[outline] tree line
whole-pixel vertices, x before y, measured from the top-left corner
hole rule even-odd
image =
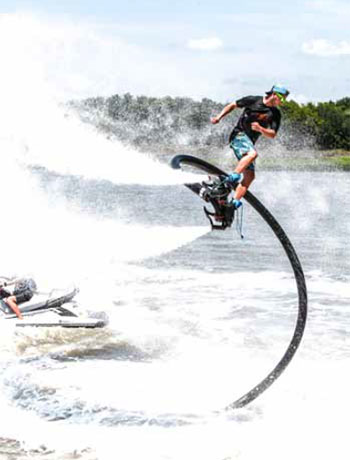
[[[107,132],[135,145],[144,146],[156,145],[174,147],[181,145],[192,146],[209,146],[222,147],[227,145],[228,137],[239,115],[240,110],[234,111],[222,120],[219,124],[214,126],[210,124],[210,118],[221,111],[225,105],[206,98],[196,101],[190,98],[168,96],[160,98],[141,96],[134,96],[128,93],[121,95],[117,94],[106,98],[99,97],[86,99],[72,104],[84,119],[92,122]],[[279,135],[280,142],[287,148],[301,148],[309,146],[323,150],[339,149],[350,150],[350,98],[346,97],[335,102],[331,101],[318,103],[299,104],[293,100],[287,102],[280,108],[283,116],[283,122]]]

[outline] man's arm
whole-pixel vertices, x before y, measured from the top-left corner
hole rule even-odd
[[[19,308],[16,302],[16,298],[15,296],[11,296],[7,298],[6,297],[5,301],[8,306],[9,306],[19,319],[23,319],[23,317]]]
[[[236,102],[232,102],[224,107],[222,111],[216,116],[211,118],[211,123],[214,124],[219,123],[221,119],[236,108],[237,108],[237,106]]]
[[[277,133],[274,129],[269,128],[265,128],[261,126],[258,122],[254,122],[252,123],[251,124],[251,129],[255,131],[259,132],[266,137],[271,138],[271,139],[276,137]]]

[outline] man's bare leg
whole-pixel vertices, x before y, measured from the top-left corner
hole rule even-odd
[[[243,181],[239,184],[238,185],[235,191],[235,194],[234,199],[236,200],[240,200],[244,196],[255,177],[255,175],[254,171],[250,170],[245,170],[244,173],[244,177]]]
[[[247,169],[254,161],[257,157],[257,151],[253,150],[244,155],[238,163],[234,171],[233,175],[243,174],[243,178],[242,182],[238,184],[235,190],[234,201],[235,206],[239,207],[241,198],[244,196],[255,177],[255,170]]]
[[[258,156],[256,151],[250,151],[250,152],[244,155],[238,163],[234,171],[235,172],[240,174],[241,173],[247,169],[248,167],[257,157]]]

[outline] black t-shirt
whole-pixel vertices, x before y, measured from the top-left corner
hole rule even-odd
[[[230,136],[230,143],[239,132],[245,132],[255,145],[255,143],[261,134],[261,133],[251,129],[251,122],[258,122],[263,128],[270,128],[277,132],[280,126],[281,114],[279,110],[275,107],[269,107],[264,104],[262,96],[247,96],[236,101],[237,107],[244,108],[244,110]]]
[[[0,287],[0,299],[3,299],[8,297],[12,295],[11,293],[4,288],[2,287]]]

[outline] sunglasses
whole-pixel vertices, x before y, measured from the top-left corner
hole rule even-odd
[[[286,96],[283,95],[277,92],[273,93],[276,95],[281,102],[282,103],[286,102]]]

